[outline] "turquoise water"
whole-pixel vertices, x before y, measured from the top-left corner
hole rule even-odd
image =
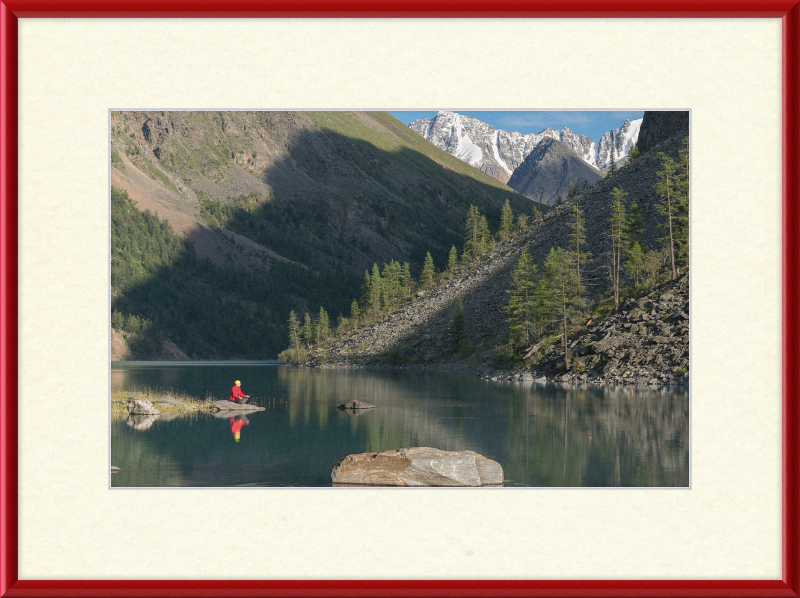
[[[470,449],[498,462],[504,469],[507,486],[568,487],[572,486],[685,487],[689,486],[689,399],[685,389],[543,385],[527,382],[490,382],[467,374],[392,370],[386,371],[296,368],[256,362],[124,363],[112,363],[112,392],[144,387],[177,390],[198,397],[226,398],[234,380],[239,379],[251,402],[267,409],[236,418],[211,414],[148,418],[113,417],[111,421],[111,463],[122,470],[110,477],[113,487],[222,486],[330,486],[330,465],[348,454],[426,445],[444,450]],[[357,416],[335,408],[350,398],[372,403],[378,408]]]

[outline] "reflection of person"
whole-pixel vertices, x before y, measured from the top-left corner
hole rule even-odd
[[[230,419],[231,429],[234,436],[235,441],[239,443],[240,437],[240,431],[243,426],[250,424],[246,417],[242,416],[237,416]]]
[[[250,395],[244,395],[241,390],[241,382],[238,380],[236,380],[234,385],[231,390],[230,396],[230,400],[241,404],[246,403]]]

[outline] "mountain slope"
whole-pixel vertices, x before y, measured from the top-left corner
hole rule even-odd
[[[597,143],[585,135],[578,135],[570,129],[554,130],[549,127],[537,133],[524,135],[516,131],[510,132],[494,127],[475,118],[448,111],[440,111],[434,118],[417,120],[409,124],[410,128],[441,149],[467,162],[505,184],[514,172],[541,141],[554,138],[568,147],[590,166],[602,170],[610,164],[612,139],[615,146],[615,160],[619,161],[628,155],[631,145],[637,142],[641,120],[627,121],[619,128],[606,132]]]
[[[600,172],[588,165],[564,144],[554,139],[548,139],[542,141],[526,158],[522,164],[516,169],[507,184],[511,188],[536,201],[554,206],[558,195],[566,198],[570,182],[575,180],[582,189],[584,181],[589,187],[602,178]]]
[[[533,202],[452,156],[430,145],[387,113],[312,112],[112,112],[111,123],[111,185],[128,195],[138,209],[156,211],[186,243],[186,258],[163,267],[160,273],[112,291],[112,309],[156,321],[165,332],[191,340],[192,350],[182,347],[190,356],[231,357],[229,344],[204,318],[180,319],[172,306],[177,301],[157,278],[186,279],[184,269],[206,259],[217,271],[217,278],[237,281],[223,290],[211,284],[203,292],[264,318],[269,334],[259,325],[264,342],[246,342],[237,357],[274,357],[283,346],[284,324],[290,309],[316,314],[323,305],[333,318],[340,312],[347,313],[352,296],[344,289],[357,289],[365,269],[391,260],[408,261],[416,277],[428,251],[438,267],[444,267],[450,245],[463,243],[463,222],[470,205],[475,204],[496,229],[504,201],[508,199],[515,213],[530,213]],[[242,294],[234,287],[247,283],[254,291]],[[238,334],[255,335],[245,326]]]
[[[643,246],[647,249],[659,248],[664,218],[655,210],[659,199],[653,187],[660,167],[656,154],[661,150],[676,160],[689,129],[684,129],[646,154],[619,169],[615,174],[599,181],[586,192],[552,210],[518,237],[498,246],[494,253],[475,265],[460,265],[450,280],[443,282],[419,301],[390,313],[382,320],[319,348],[315,358],[320,360],[325,350],[334,363],[413,365],[446,365],[482,369],[494,367],[508,330],[505,311],[512,270],[523,249],[528,251],[541,272],[544,260],[552,247],[568,247],[570,209],[577,202],[585,212],[587,243],[582,249],[593,254],[594,259],[582,267],[590,300],[603,294],[606,274],[602,261],[605,253],[612,189],[616,187],[628,193],[627,208],[635,198],[644,221]],[[685,275],[661,291],[655,292],[633,304],[623,304],[620,314],[594,321],[581,343],[593,344],[591,350],[573,343],[592,377],[614,378],[629,370],[636,373],[630,380],[672,379],[688,366],[688,324],[688,285]],[[449,337],[455,300],[463,300],[468,342],[476,348],[476,354],[464,361],[455,356]],[[535,372],[551,377],[563,374],[559,369],[559,360],[564,361],[556,346],[545,350]]]

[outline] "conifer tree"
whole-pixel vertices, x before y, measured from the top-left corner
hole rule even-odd
[[[545,261],[542,275],[550,292],[551,300],[559,306],[558,310],[563,332],[563,344],[566,371],[570,370],[570,360],[568,344],[568,335],[570,323],[574,316],[576,307],[580,300],[576,292],[577,283],[576,273],[573,267],[573,257],[570,252],[561,248],[552,249]]]
[[[516,345],[528,346],[533,332],[534,310],[534,292],[536,284],[536,266],[526,248],[521,253],[516,265],[511,274],[512,279],[510,288],[506,291],[509,295],[509,300],[505,310],[508,315],[508,320],[512,341]]]
[[[636,242],[641,242],[642,237],[644,234],[644,226],[642,217],[636,199],[633,199],[629,210],[626,231],[626,235],[631,246]]]
[[[570,199],[576,197],[579,192],[579,181],[576,179],[574,179],[569,182],[568,187],[567,197]]]
[[[410,267],[408,262],[404,262],[401,273],[401,283],[402,293],[405,299],[406,298],[410,297],[411,292],[413,284],[413,280],[410,271]]]
[[[453,244],[449,253],[447,267],[447,271],[451,277],[457,264],[458,259],[457,250]]]
[[[293,347],[295,351],[295,359],[299,360],[301,352],[300,349],[300,328],[296,313],[294,310],[290,310],[289,327],[289,331],[290,347]]]
[[[581,249],[581,245],[586,246],[586,231],[584,214],[580,206],[576,203],[573,208],[572,212],[573,220],[569,221],[567,224],[571,232],[569,236],[570,243],[574,248],[574,253],[576,260],[577,288],[577,295],[581,296],[581,262],[585,263],[590,258],[589,254]]]
[[[683,146],[680,151],[675,176],[675,204],[673,230],[677,252],[677,259],[688,264],[689,252],[689,185],[690,181],[689,162],[689,136],[683,140]]]
[[[455,300],[454,308],[449,331],[450,341],[450,345],[454,351],[460,351],[466,343],[466,324],[462,300],[460,297]]]
[[[514,219],[512,210],[510,206],[510,201],[506,199],[502,209],[500,225],[498,232],[501,241],[507,240],[513,229],[513,219]]]
[[[467,261],[477,258],[480,254],[481,230],[481,216],[476,206],[471,205],[468,211],[465,227],[466,231],[465,239],[465,243],[462,254],[462,260]]]
[[[366,316],[366,314],[370,313],[370,301],[372,284],[371,279],[369,272],[365,269],[365,274],[363,282],[362,281],[360,300],[361,298],[361,304],[363,307],[363,312]]]
[[[638,241],[633,241],[627,254],[625,264],[625,270],[633,277],[635,286],[639,286],[639,274],[644,270],[645,264],[645,254],[641,246]]]
[[[555,203],[554,205],[557,206],[561,205],[563,201],[562,198],[561,194],[559,193],[556,198]]]
[[[582,192],[586,192],[588,190],[589,186],[588,180],[584,179],[583,183]]]
[[[675,261],[675,246],[673,226],[673,222],[676,216],[675,193],[674,194],[676,182],[675,173],[677,167],[672,159],[662,152],[658,152],[657,158],[661,164],[662,170],[656,172],[657,180],[655,186],[657,193],[661,196],[663,201],[657,205],[657,210],[666,217],[666,222],[664,226],[666,233],[664,241],[669,253],[672,277],[673,281],[677,277]]]
[[[357,331],[358,329],[358,324],[360,313],[358,302],[355,298],[351,304],[351,321],[353,322],[354,330]]]
[[[534,205],[532,209],[532,222],[536,222],[542,219],[542,212],[540,208],[538,206]]]
[[[328,315],[324,308],[320,306],[320,310],[317,322],[316,329],[316,338],[318,342],[321,341],[327,340],[330,335],[330,324]]]
[[[383,286],[383,282],[377,264],[373,264],[372,273],[370,280],[370,291],[368,307],[370,313],[374,314],[379,312],[381,309],[381,302]]]
[[[338,316],[337,321],[336,331],[335,332],[336,336],[341,336],[345,333],[347,326],[347,319],[341,312]]]
[[[614,186],[612,193],[610,224],[610,239],[609,274],[612,286],[615,308],[619,306],[620,277],[622,268],[622,255],[627,251],[627,238],[626,234],[627,224],[626,210],[624,201],[628,194]]]
[[[422,271],[420,278],[420,281],[423,287],[428,287],[433,284],[434,272],[434,264],[433,259],[430,253],[431,252],[427,252]]]
[[[640,152],[636,143],[632,144],[628,154],[628,159],[629,161],[633,161],[639,157],[640,156]]]
[[[486,217],[482,215],[480,218],[479,230],[479,234],[478,257],[484,254],[490,249],[490,245],[493,241]]]
[[[528,216],[525,214],[519,214],[517,217],[517,222],[516,229],[519,230],[523,230],[527,227],[528,223]]]
[[[304,316],[304,321],[303,325],[301,329],[301,334],[302,338],[305,343],[307,348],[310,347],[313,341],[313,328],[311,318],[307,311]]]

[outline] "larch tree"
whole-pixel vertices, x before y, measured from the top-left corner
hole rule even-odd
[[[527,227],[528,223],[528,216],[525,214],[518,214],[517,219],[516,229],[519,230],[523,230]]]
[[[611,213],[609,222],[610,226],[609,276],[611,281],[615,307],[616,310],[619,305],[621,270],[622,272],[622,255],[627,251],[627,218],[624,200],[628,195],[616,187],[612,189]]]
[[[675,213],[673,226],[678,260],[688,265],[689,251],[689,193],[690,181],[689,148],[689,136],[683,140],[683,146],[680,151],[675,176]]]
[[[383,283],[377,264],[373,264],[372,273],[370,279],[370,290],[368,308],[370,313],[373,314],[380,312],[381,308],[381,302]]]
[[[657,206],[658,212],[666,217],[664,227],[666,231],[664,242],[668,249],[670,259],[672,279],[676,278],[677,274],[675,262],[675,240],[673,232],[673,223],[677,215],[675,187],[677,183],[675,173],[677,167],[673,160],[661,151],[656,156],[663,168],[656,173],[657,179],[655,188],[662,200]]]
[[[581,249],[581,246],[586,246],[586,230],[584,212],[576,202],[572,210],[572,218],[567,224],[570,230],[569,241],[574,250],[576,264],[577,286],[577,294],[581,296],[581,262],[585,263],[590,257],[588,253]]]
[[[534,315],[534,292],[536,285],[536,276],[537,268],[526,248],[521,254],[511,274],[511,285],[507,292],[509,296],[508,304],[505,308],[508,318],[509,329],[514,346],[528,346],[533,333]]]
[[[290,317],[288,322],[289,326],[289,332],[290,346],[294,348],[295,352],[295,359],[299,360],[301,352],[300,349],[300,326],[295,310],[290,310]]]
[[[448,258],[447,269],[449,275],[452,276],[453,273],[458,261],[458,257],[457,250],[453,244],[450,250]]]
[[[640,210],[636,199],[633,199],[629,208],[626,231],[628,241],[632,247],[633,243],[637,242],[641,243],[642,238],[644,234],[644,225]]]
[[[534,205],[532,209],[532,220],[533,222],[537,222],[541,220],[542,218],[542,212],[540,208],[538,206]]]
[[[431,252],[427,252],[422,271],[420,278],[420,281],[423,287],[428,287],[433,284],[434,274],[435,271],[433,259],[430,253]]]
[[[413,285],[413,279],[410,272],[410,267],[408,262],[404,262],[402,267],[400,279],[401,279],[401,291],[404,298],[410,297],[411,292]]]
[[[638,241],[633,241],[631,244],[626,256],[625,265],[625,270],[633,277],[635,286],[639,286],[640,273],[644,272],[645,264],[645,254],[641,246]]]
[[[304,321],[303,325],[301,329],[301,336],[307,347],[310,347],[313,342],[313,333],[314,333],[312,321],[307,311],[304,316]]]
[[[475,205],[471,205],[468,212],[465,224],[466,233],[465,236],[465,242],[461,258],[465,261],[469,261],[477,258],[480,254],[479,250],[481,241],[481,216],[479,210]]]
[[[611,137],[610,150],[610,163],[609,174],[613,175],[616,169],[615,150],[615,143],[612,135]]]
[[[466,321],[464,312],[462,299],[460,297],[455,300],[454,308],[449,331],[449,339],[452,350],[456,351],[460,351],[466,342]]]
[[[575,315],[576,309],[580,299],[576,292],[577,286],[576,272],[573,266],[574,259],[570,251],[560,248],[552,248],[544,264],[542,275],[550,292],[551,301],[558,305],[559,317],[561,321],[563,338],[563,346],[565,358],[565,371],[570,370],[570,360],[568,342],[568,335],[571,322]]]
[[[354,330],[357,331],[358,329],[358,325],[360,313],[358,301],[354,298],[351,304],[351,321],[353,322]]]
[[[506,199],[502,209],[500,224],[498,235],[501,241],[507,240],[513,231],[513,222],[514,218],[509,199]]]
[[[328,339],[330,335],[330,326],[329,317],[327,313],[322,306],[320,310],[317,322],[316,331],[316,337],[318,342],[323,341]]]

